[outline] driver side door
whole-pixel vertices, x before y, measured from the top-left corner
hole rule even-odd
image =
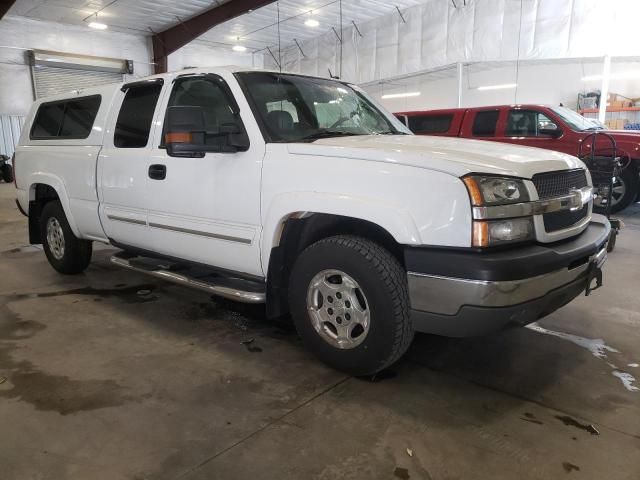
[[[149,169],[156,173],[148,179],[149,206],[148,219],[155,251],[161,254],[253,276],[262,277],[259,246],[260,232],[260,191],[262,160],[264,155],[264,143],[252,142],[247,151],[229,152],[207,152],[200,158],[171,157],[163,143],[164,121],[156,126],[156,146],[151,155]],[[173,106],[195,106],[203,108],[206,130],[213,131],[228,121],[231,110],[228,97],[219,84],[226,81],[217,75],[187,75],[177,76],[165,101],[164,111]],[[205,143],[210,144],[221,141],[219,136],[207,136]],[[251,115],[246,107],[240,115]]]
[[[558,151],[565,153],[575,154],[567,149],[567,143],[560,138],[565,132],[561,131],[561,126],[544,113],[534,109],[512,108],[507,111],[504,130],[504,135],[496,138],[497,141]]]

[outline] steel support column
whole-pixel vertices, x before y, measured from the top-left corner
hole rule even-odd
[[[276,0],[232,0],[204,12],[162,32],[157,33],[152,37],[154,62],[156,73],[163,73],[167,71],[167,56],[200,36],[215,26],[254,10],[272,3]]]

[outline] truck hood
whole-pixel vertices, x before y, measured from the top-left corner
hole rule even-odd
[[[530,178],[537,173],[578,168],[585,168],[583,163],[575,157],[557,152],[542,149],[518,146],[500,143],[456,138],[407,135],[366,135],[361,136],[335,137],[318,140],[312,143],[293,143],[288,145],[288,150],[291,154],[325,156],[391,163],[439,171],[460,177],[470,173],[485,173]]]
[[[611,135],[616,140],[617,148],[628,154],[634,159],[640,159],[640,131],[618,130],[602,130],[601,132]],[[610,149],[611,145],[609,140],[601,137],[597,142],[597,148]],[[590,144],[586,143],[585,148],[590,148]],[[593,139],[592,135],[591,137],[586,137]]]

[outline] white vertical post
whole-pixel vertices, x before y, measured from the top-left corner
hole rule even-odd
[[[458,90],[457,107],[460,108],[462,107],[462,95],[463,73],[463,64],[460,62],[458,62],[457,65],[458,86]]]
[[[602,81],[600,103],[599,107],[598,120],[604,124],[606,116],[607,101],[609,90],[610,77],[611,63],[611,58],[608,54],[604,58]]]

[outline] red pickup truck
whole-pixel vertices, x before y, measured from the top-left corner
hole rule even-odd
[[[580,147],[584,140],[593,141],[593,131],[603,131],[615,138],[619,156],[623,159],[626,166],[615,180],[612,194],[611,211],[616,212],[625,208],[637,199],[640,191],[640,132],[605,130],[599,122],[588,119],[565,107],[556,107],[540,105],[505,105],[484,107],[423,111],[397,112],[395,115],[416,134],[427,135],[452,136],[517,144],[559,151],[578,156]],[[602,135],[596,142],[596,153],[611,149],[610,141]],[[591,145],[585,144],[582,148],[585,153],[589,152]]]

